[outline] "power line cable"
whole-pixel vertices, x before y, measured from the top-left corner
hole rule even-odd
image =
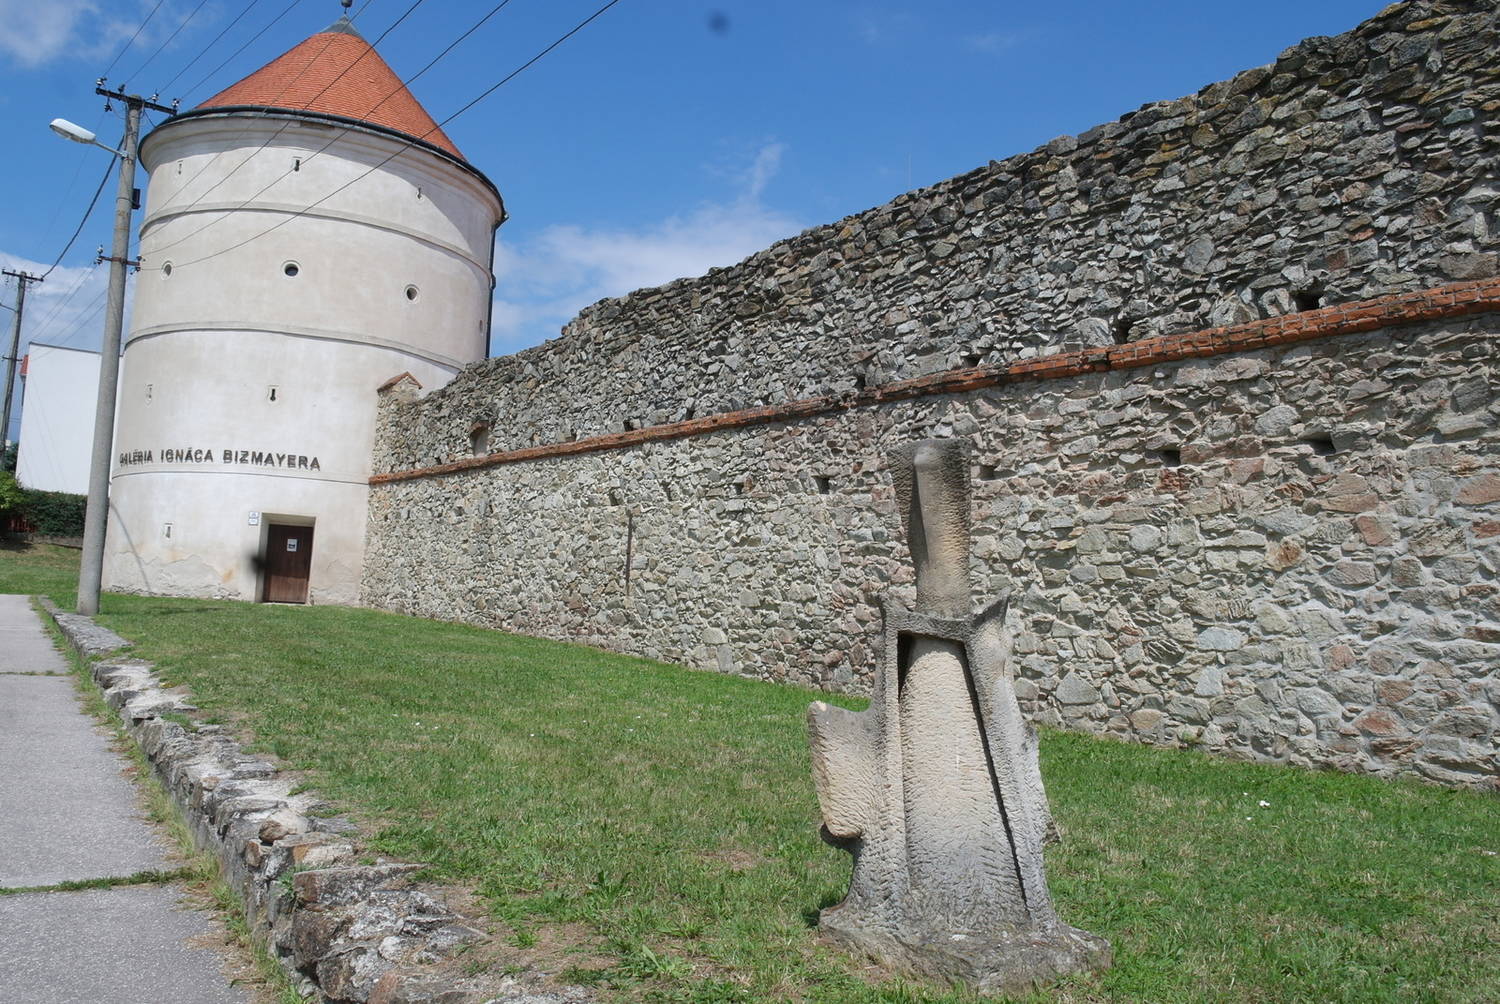
[[[471,34],[501,8],[508,4],[510,0],[503,1],[419,71],[405,81],[398,81],[398,86],[383,97],[373,106],[365,111],[361,118],[370,115],[392,97],[406,90],[409,83],[414,81],[444,57],[465,38]],[[176,214],[183,214],[201,202],[202,198],[225,181],[258,154],[263,151],[293,123],[289,122],[284,124],[254,151],[216,183],[191,202],[180,207],[166,206],[162,210],[173,209]],[[219,216],[200,227],[169,243],[153,248],[153,253],[159,253],[176,246],[200,234],[223,220],[225,216]],[[320,147],[307,156],[301,159],[301,165],[305,165],[350,133],[350,127],[343,127]],[[232,211],[243,209],[292,173],[284,170],[281,174],[237,206]],[[308,104],[322,96],[333,83],[331,83],[310,100]],[[372,45],[360,58],[374,50]],[[359,62],[357,58],[355,63],[346,68],[346,72]],[[391,28],[376,41],[384,38]]]
[[[592,14],[530,59],[452,114],[418,137],[407,139],[402,147],[355,177],[304,208],[288,216],[265,230],[237,243],[203,257],[174,265],[177,269],[200,263],[245,246],[285,225],[367,177],[410,149],[415,145],[471,109],[504,85],[544,57],[618,3],[621,0],[609,0]],[[318,151],[326,150],[337,137]]]
[[[49,233],[57,221],[63,208],[67,204],[89,154],[87,150],[79,149],[77,153],[77,158],[75,169],[45,228]],[[109,114],[108,108],[101,113],[90,131],[97,134],[105,119]]]
[[[182,205],[169,204],[162,207],[162,213],[170,210],[179,215],[186,212],[202,202],[205,197],[220,186],[263,151],[283,133],[293,125],[293,121],[286,121],[258,147],[190,202]],[[366,49],[351,63],[347,66],[316,94],[305,103],[305,107],[309,106],[335,85],[366,56],[375,51],[374,46],[383,40],[426,0],[415,0],[400,17],[382,32],[374,43],[367,43]],[[262,106],[267,112],[275,110],[275,102],[313,65],[320,60],[334,40],[332,35],[317,56],[308,62],[293,80],[284,87],[270,105]],[[215,219],[202,227],[169,243],[153,249],[154,254],[176,246],[214,225],[219,219]],[[185,182],[179,186],[179,190],[186,189],[220,157],[227,151],[220,151],[197,171]],[[275,179],[236,208],[241,209],[292,172],[287,171]],[[342,130],[331,140],[312,154],[314,156],[326,149],[330,144],[348,133],[348,128]],[[377,102],[377,108],[392,96],[404,88],[404,84]],[[366,0],[366,4],[361,8],[361,12],[368,6],[371,0]],[[505,0],[500,6],[504,6],[510,0]],[[481,24],[492,15],[486,15]],[[420,72],[426,72],[431,63]],[[473,32],[472,28],[464,37]]]
[[[87,270],[81,270],[78,278],[66,295],[62,297],[45,319],[33,329],[31,340],[36,340],[42,337],[50,330],[52,325],[62,314],[77,294],[98,269],[99,263],[97,262]]]
[[[116,158],[111,156],[97,188],[86,209],[81,220],[65,246],[52,264],[47,269],[42,278],[46,278],[56,269],[73,245],[87,223],[95,208],[103,190],[116,165]]]
[[[105,305],[105,298],[108,291],[106,286],[85,309],[90,312],[85,315],[55,343],[48,343],[60,346],[65,345],[93,322]]]
[[[156,4],[105,70],[101,77],[106,78],[152,19],[163,4],[164,0],[157,0]]]
[[[184,93],[193,93],[232,61],[276,24],[280,22],[302,0],[292,0],[286,7],[271,20],[216,67],[194,84],[187,88]]]
[[[478,21],[440,52],[420,70],[402,82],[402,89],[406,88],[444,58],[455,48],[469,37],[508,4],[512,0],[504,0],[496,5]],[[396,90],[387,95],[366,114],[371,113],[400,91]]]
[[[127,81],[138,77],[154,60],[198,14],[206,4],[208,0],[199,0],[198,4],[178,26],[167,37],[137,69],[134,74],[127,77]],[[125,91],[127,83],[121,83],[120,90]]]
[[[580,23],[540,52],[529,61],[510,73],[470,102],[438,124],[439,128],[449,123],[485,99],[495,91],[555,49],[619,2],[621,0],[610,0]]]
[[[259,4],[260,0],[253,0],[212,40],[205,46],[196,55],[159,89],[158,94],[167,94],[171,86],[209,52],[231,30]]]
[[[61,298],[42,322],[33,329],[31,340],[35,340],[48,329],[53,322],[69,304],[90,277],[97,272],[100,262],[96,261],[89,269],[80,271],[78,278],[68,292]]]
[[[334,41],[334,37],[332,33],[314,58],[306,63],[278,92],[269,104],[258,106],[267,112],[273,111],[282,96],[300,81],[303,75],[322,58]],[[291,123],[286,123],[247,157],[233,168],[222,178],[180,209],[184,211],[200,203],[202,199],[234,174],[280,135]],[[228,150],[222,150],[215,154],[178,187],[179,191],[185,190],[224,155]],[[406,12],[382,34],[377,42],[385,37],[425,0],[417,0]],[[355,63],[345,68],[311,100],[320,97],[358,63],[358,58]],[[373,0],[366,0],[359,10],[351,17],[351,21],[363,13]]]

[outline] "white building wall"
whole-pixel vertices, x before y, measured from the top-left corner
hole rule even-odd
[[[100,357],[98,352],[32,342],[29,348],[21,417],[16,479],[29,489],[87,494],[97,397]]]
[[[491,291],[490,252],[502,209],[494,192],[458,164],[390,137],[289,119],[224,113],[175,120],[143,142],[142,162],[152,173],[140,248],[142,264],[122,365],[105,573],[105,587],[117,591],[260,599],[266,528],[271,521],[314,525],[310,602],[355,603],[360,579],[377,386],[406,371],[429,389],[446,384],[461,367],[485,356]]]

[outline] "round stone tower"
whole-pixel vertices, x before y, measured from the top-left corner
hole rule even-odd
[[[104,584],[114,591],[296,602],[353,603],[359,595],[377,387],[404,373],[431,390],[486,354],[492,290],[493,237],[505,211],[496,186],[470,164],[346,18],[190,111],[169,120],[142,139],[139,158],[150,175],[132,317],[122,360]]]

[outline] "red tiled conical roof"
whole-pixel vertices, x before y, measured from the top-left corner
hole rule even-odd
[[[345,17],[328,29],[312,36],[262,68],[200,104],[199,109],[250,106],[327,114],[357,120],[420,139],[463,160],[462,154],[374,49],[363,39]]]

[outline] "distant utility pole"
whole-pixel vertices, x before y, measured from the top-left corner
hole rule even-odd
[[[18,295],[9,354],[6,356],[7,368],[4,397],[3,416],[0,420],[0,441],[8,442],[12,408],[12,400],[16,370],[19,359],[19,349],[25,300],[28,286],[33,283],[41,283],[44,277],[31,275],[23,271],[3,270],[3,275],[16,278],[18,286]]]
[[[122,148],[114,153],[121,157],[112,253],[102,259],[111,263],[104,335],[101,350],[99,382],[81,565],[76,610],[83,614],[97,614],[101,587],[118,376],[127,266],[140,264],[129,260],[131,214],[135,203],[134,181],[141,112],[146,107],[172,116],[176,110],[142,97],[108,89],[101,78],[95,92],[109,100],[119,100],[127,106],[126,129]]]

